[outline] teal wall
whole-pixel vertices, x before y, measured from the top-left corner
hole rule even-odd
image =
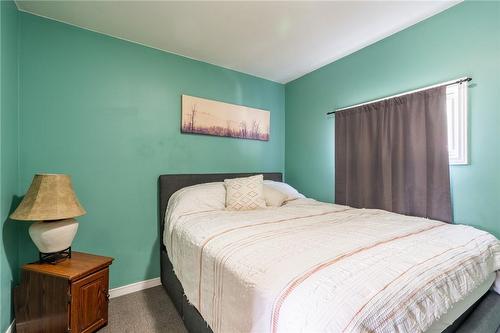
[[[21,176],[20,190],[25,193],[35,172],[67,173],[72,176],[76,193],[89,214],[78,219],[81,223],[73,247],[77,250],[112,256],[116,258],[111,270],[111,288],[159,276],[159,254],[157,212],[157,178],[159,174],[261,171],[284,171],[284,86],[276,83],[131,43],[28,14],[22,12],[20,16],[21,24],[20,60],[21,66],[20,168]],[[267,142],[196,135],[180,134],[180,121],[181,93],[263,109],[271,110],[271,139]],[[22,229],[19,251],[20,264],[35,259],[36,252],[26,231]]]
[[[17,223],[7,219],[18,193],[18,71],[18,14],[15,4],[11,1],[0,1],[1,38],[0,49],[0,156],[0,276],[0,332],[4,332],[11,322],[12,318],[12,288],[17,280],[18,264]]]
[[[334,200],[334,119],[326,119],[325,113],[337,107],[346,106],[373,99],[468,75],[473,77],[473,86],[469,89],[470,155],[471,165],[451,167],[451,181],[455,222],[474,225],[491,232],[500,238],[500,172],[500,2],[465,2],[396,34],[304,76],[286,85],[286,157],[285,168],[287,181],[301,190],[305,194],[321,200],[330,201]]]

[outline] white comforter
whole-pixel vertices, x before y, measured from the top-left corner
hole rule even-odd
[[[188,299],[199,311],[215,332],[423,332],[456,302],[462,299],[493,272],[500,269],[500,243],[493,235],[468,226],[451,225],[427,219],[405,216],[380,210],[358,209],[303,199],[293,201],[283,207],[243,212],[222,211],[218,210],[190,213],[176,212],[174,196],[167,212],[164,240],[176,274],[183,286]]]

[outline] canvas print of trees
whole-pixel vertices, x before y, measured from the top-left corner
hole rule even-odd
[[[181,132],[186,133],[192,133],[228,137],[268,141],[270,128],[270,112],[268,111],[238,105],[215,101],[186,95],[182,95],[182,117]]]

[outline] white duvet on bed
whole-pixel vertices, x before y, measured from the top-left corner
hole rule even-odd
[[[460,300],[500,267],[500,242],[492,235],[468,226],[451,225],[427,219],[405,216],[380,210],[354,209],[344,206],[322,203],[309,199],[294,200],[283,207],[241,212],[234,212],[215,209],[202,211],[179,209],[180,195],[173,194],[167,211],[164,240],[176,274],[183,286],[188,299],[199,311],[215,332],[423,332],[456,302]]]

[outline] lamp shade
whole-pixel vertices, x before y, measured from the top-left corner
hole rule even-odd
[[[15,211],[11,214],[10,218],[14,220],[33,221],[46,221],[66,219],[80,216],[85,214],[86,212],[79,202],[73,189],[70,176],[63,174],[36,174],[33,179],[31,185],[22,201]]]

